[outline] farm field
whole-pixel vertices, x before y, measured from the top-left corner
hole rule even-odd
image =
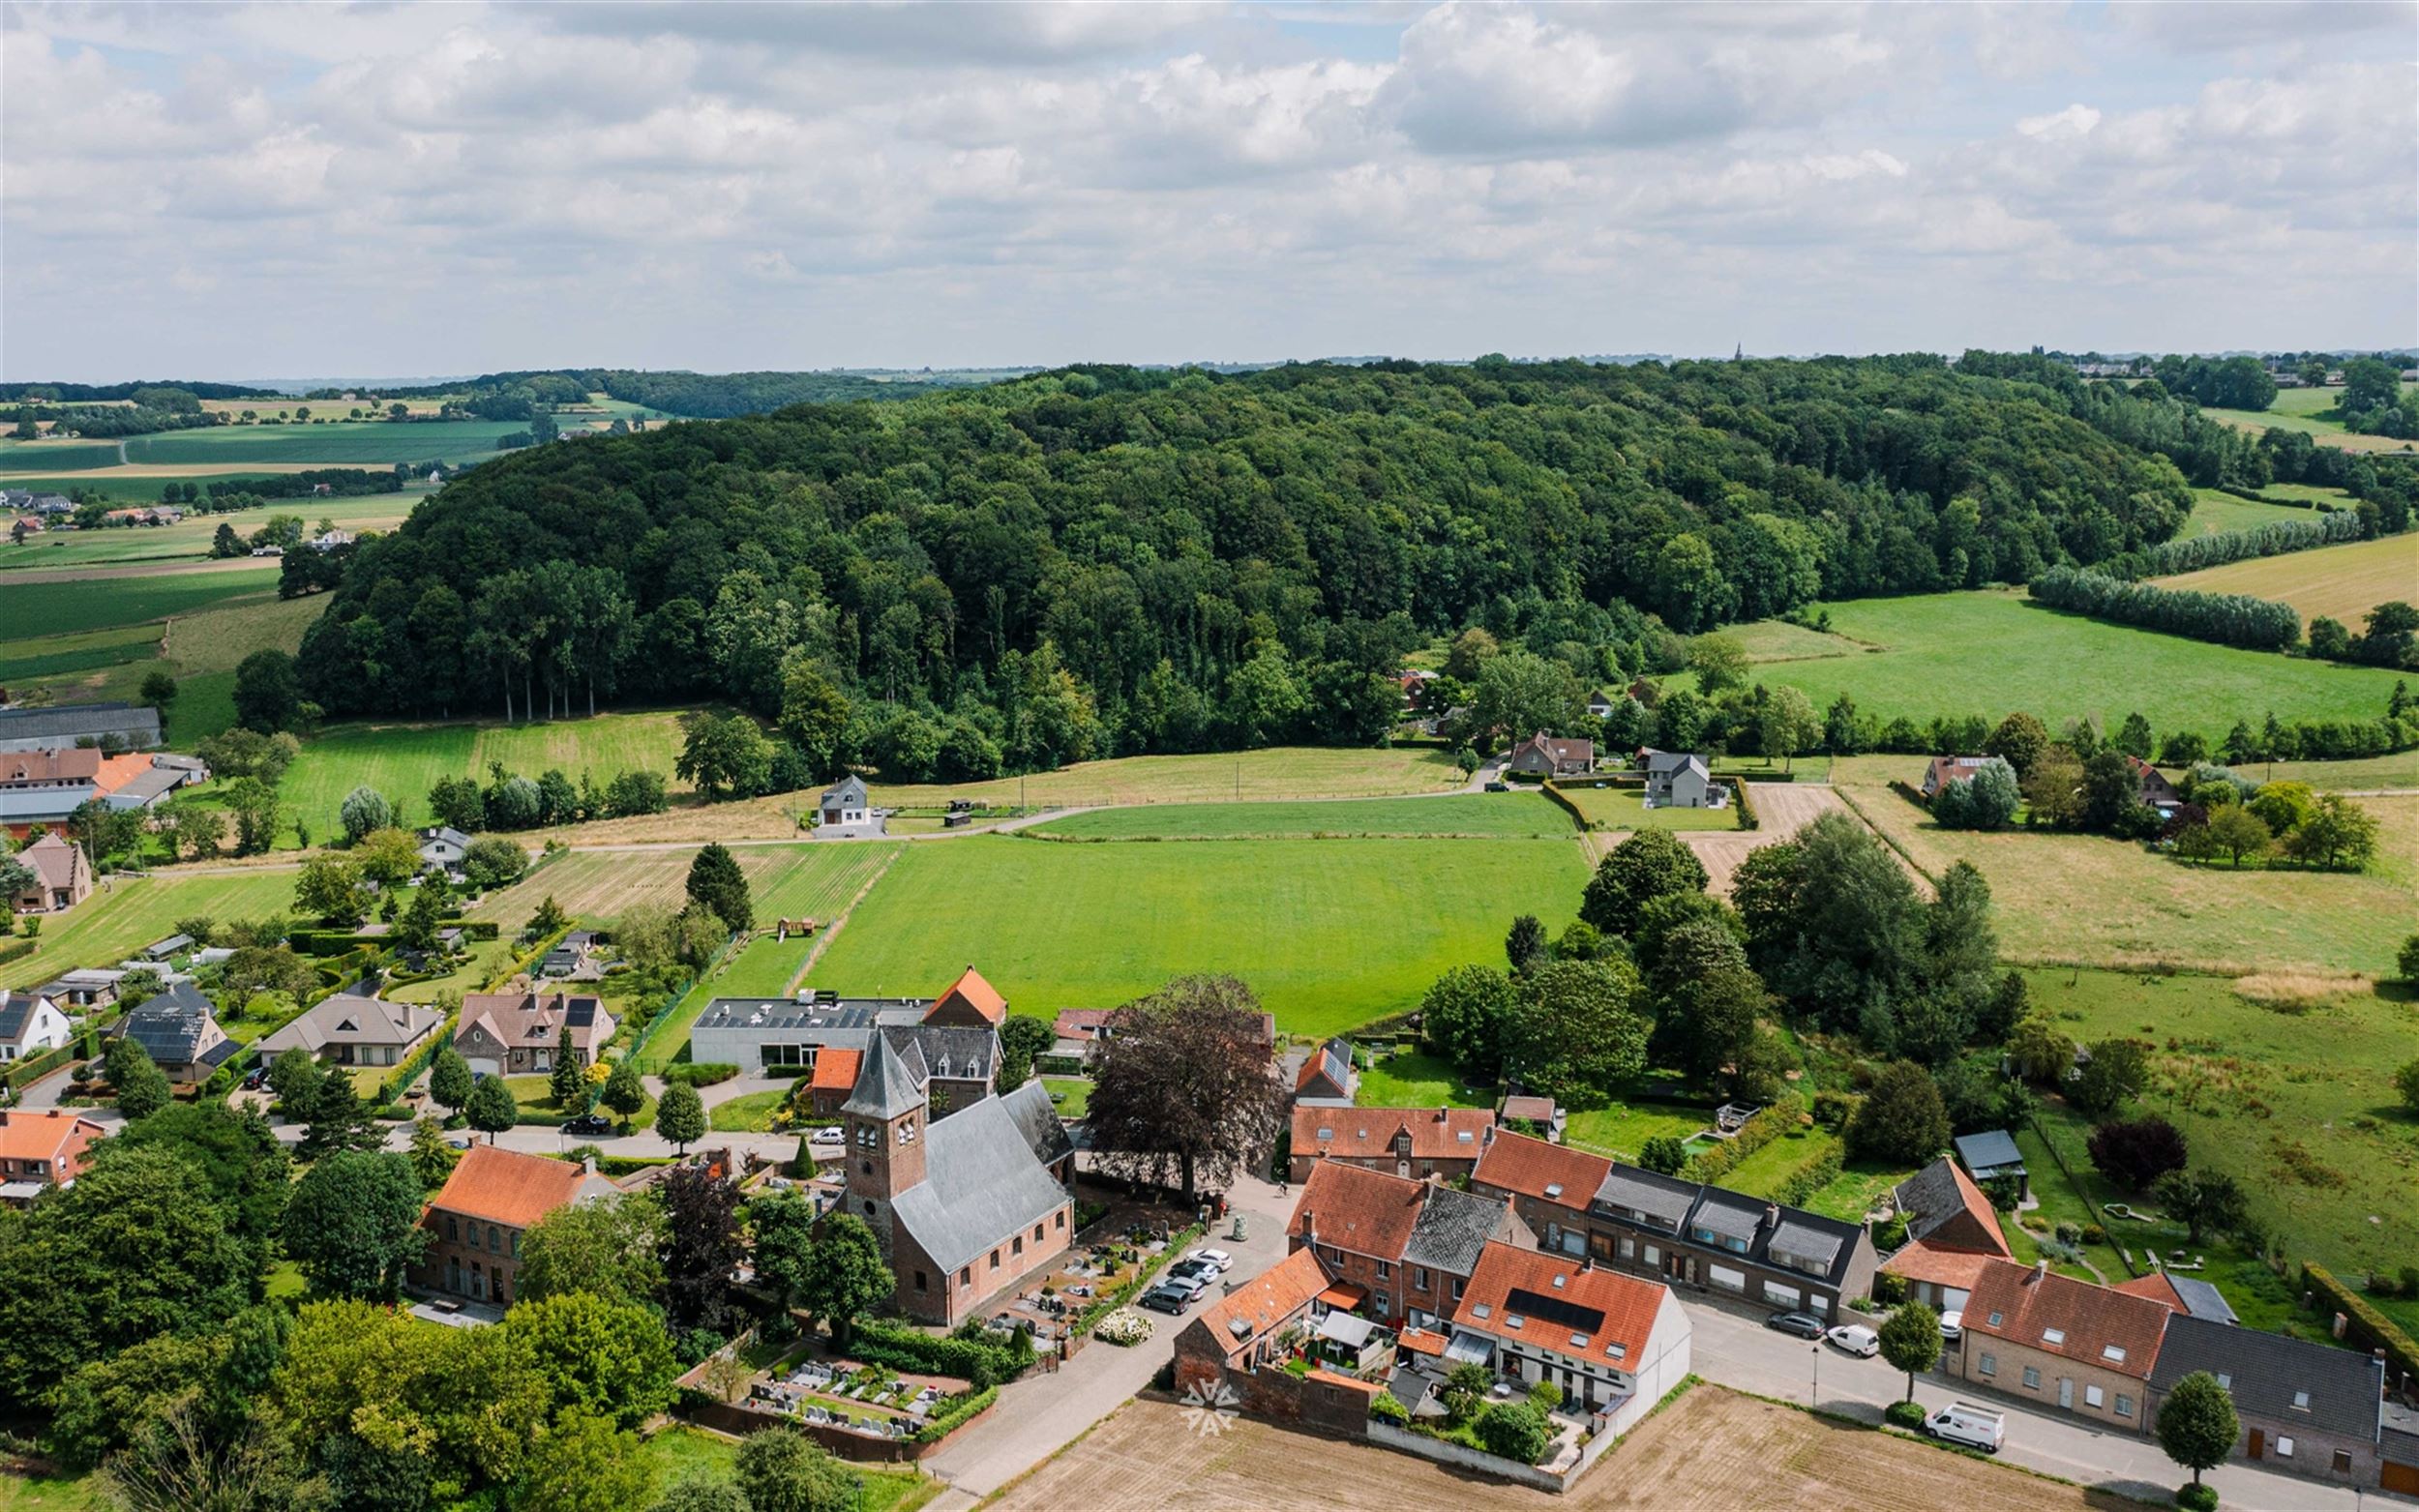
[[[552,896],[569,914],[588,921],[607,922],[635,904],[679,904],[695,849],[638,850],[584,850],[566,852],[512,886],[488,897],[469,912],[472,918],[492,918],[514,930],[526,923],[544,897]],[[880,845],[801,845],[746,846],[732,852],[749,879],[760,927],[779,916],[830,918],[897,847]]]
[[[15,477],[20,474],[66,473],[71,474],[117,464],[121,460],[116,441],[51,440],[47,438],[34,441],[0,440],[0,476]]]
[[[959,966],[971,962],[1023,1012],[1048,1014],[1062,1006],[1116,1006],[1186,972],[1231,972],[1251,986],[1287,1033],[1324,1035],[1412,1008],[1446,966],[1500,958],[1503,934],[1514,914],[1535,912],[1553,934],[1573,918],[1587,874],[1578,847],[1563,840],[1198,842],[1180,845],[1070,845],[981,835],[962,840],[908,845],[817,964],[817,984],[883,996],[938,990]]]
[[[729,959],[707,983],[708,996],[764,997],[785,995],[789,984],[813,949],[817,936],[794,935],[785,941],[770,934],[760,934]],[[819,920],[827,921],[829,915],[817,915]]]
[[[143,878],[117,878],[64,915],[45,916],[36,953],[0,965],[0,989],[36,985],[75,967],[111,964],[172,932],[175,920],[198,915],[220,920],[259,917],[291,911],[297,871],[285,867],[205,873],[162,872]]]
[[[31,536],[17,545],[0,541],[0,571],[53,570],[84,566],[179,560],[206,561],[219,525],[226,522],[244,537],[260,528],[272,514],[295,515],[311,528],[323,519],[350,531],[389,530],[402,521],[426,491],[424,485],[403,492],[344,497],[276,500],[262,508],[227,514],[194,515],[173,525],[105,528]],[[130,504],[157,503],[160,489],[155,482],[135,485]]]
[[[2166,964],[2234,972],[2271,969],[2391,973],[2395,946],[2410,930],[2413,911],[2413,855],[2419,852],[2419,795],[2357,799],[2381,820],[2380,859],[2368,874],[2195,867],[2167,859],[2135,844],[2100,837],[2017,830],[1987,834],[1937,829],[1921,808],[1885,786],[1849,785],[1840,789],[1867,819],[1934,876],[1960,858],[1976,864],[1992,887],[2003,957],[2017,963],[2123,966]]]
[[[2183,1129],[2196,1166],[2206,1161],[2238,1178],[2262,1228],[2285,1241],[2289,1259],[2315,1259],[2344,1276],[2406,1264],[2419,1250],[2419,1209],[2408,1201],[2419,1161],[2419,1122],[2401,1110],[2390,1078],[2419,1037],[2419,1011],[2410,1000],[2359,991],[2331,1005],[2293,1014],[2248,1001],[2225,977],[2050,969],[2027,971],[2034,1001],[2057,1015],[2064,1030],[2083,1042],[2117,1034],[2153,1043],[2153,1084],[2140,1103]],[[2406,1324],[2419,1320],[2419,1305],[2397,1310]]]
[[[231,600],[274,598],[280,570],[276,562],[246,560],[238,565],[217,570],[111,580],[105,588],[78,579],[14,582],[0,598],[0,641],[144,623],[225,604]]]
[[[2195,504],[2178,539],[2252,529],[2272,523],[2311,518],[2308,511],[2253,502],[2210,488],[2195,489]],[[2345,497],[2338,490],[2310,489],[2309,493],[2340,498]],[[2303,496],[2299,493],[2287,494],[2283,487],[2263,490],[2275,496]]]
[[[1561,1497],[1479,1477],[1378,1446],[1284,1429],[1255,1416],[1236,1416],[1216,1435],[1194,1432],[1180,1404],[1144,1400],[1129,1403],[990,1504],[1003,1512],[1238,1512],[1278,1506],[1318,1506],[1339,1512],[1530,1512],[1543,1506],[1667,1512],[1734,1512],[1740,1508],[1855,1507],[1877,1512],[2023,1512],[2085,1508],[2137,1512],[2142,1503],[2028,1474],[2020,1470],[1700,1383],[1638,1427]]]
[[[130,463],[235,466],[270,462],[316,466],[351,464],[390,466],[398,462],[477,462],[499,455],[494,443],[501,436],[527,429],[526,423],[472,420],[402,424],[343,421],[316,424],[224,427],[202,430],[173,431],[126,439],[124,460]]]
[[[1270,748],[1238,753],[1123,757],[1070,765],[1054,772],[962,785],[869,785],[873,801],[880,806],[940,807],[956,798],[999,806],[1062,807],[1386,796],[1461,786],[1466,781],[1445,751],[1430,749]]]
[[[2255,412],[2208,407],[2201,412],[2208,418],[2255,434],[2274,428],[2310,434],[2316,443],[2357,452],[2419,451],[2419,446],[2408,440],[2348,432],[2339,422],[2317,418],[2314,414],[2285,413],[2275,410]],[[2339,390],[2325,391],[2330,403]],[[2286,393],[2305,393],[2316,391],[2285,391],[2279,395],[2281,400]]]
[[[2237,718],[2256,724],[2271,710],[2283,719],[2374,719],[2382,712],[2396,679],[2389,669],[2326,666],[2108,624],[2031,606],[2018,589],[1851,601],[1826,606],[1837,637],[1863,643],[1859,654],[1763,663],[1754,671],[1763,682],[1800,687],[1821,710],[1845,691],[1863,712],[1882,717],[1979,714],[1994,722],[2016,708],[2029,710],[2054,729],[2072,718],[2095,714],[2111,729],[2136,708],[2161,731],[2195,728],[2216,740]]]
[[[409,823],[428,822],[427,792],[439,777],[465,775],[487,783],[490,762],[501,762],[509,771],[533,778],[558,767],[577,785],[585,772],[601,785],[625,768],[652,770],[670,782],[682,738],[674,713],[646,712],[510,726],[468,724],[334,726],[309,742],[281,782],[282,796],[316,838],[334,832],[343,798],[359,785],[373,786],[405,811]]]
[[[2243,595],[2288,603],[2307,621],[2326,615],[2357,633],[2368,610],[2387,601],[2419,601],[2419,531],[2233,563],[2153,580],[2161,587]]]
[[[1033,833],[1045,836],[1100,840],[1219,839],[1402,836],[1553,837],[1575,833],[1568,815],[1538,792],[1516,791],[1426,798],[1173,805],[1092,811],[1036,826]]]

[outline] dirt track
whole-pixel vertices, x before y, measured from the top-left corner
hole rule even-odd
[[[1875,1512],[2025,1512],[2045,1508],[2134,1509],[2139,1505],[1777,1406],[1702,1383],[1614,1448],[1565,1496],[1488,1481],[1390,1450],[1300,1433],[1239,1417],[1214,1437],[1195,1433],[1184,1408],[1137,1400],[999,1499],[1002,1512],[1170,1508],[1211,1512],[1315,1507],[1342,1512],[1493,1512],[1497,1509],[1668,1509],[1672,1512],[1855,1507]]]

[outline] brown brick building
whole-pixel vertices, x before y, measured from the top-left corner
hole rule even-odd
[[[2172,1310],[2161,1302],[2006,1260],[1991,1260],[1981,1270],[1964,1307],[1962,1347],[1952,1368],[1961,1379],[2128,1433],[2144,1434],[2149,1426],[2148,1384]]]
[[[518,1296],[518,1271],[523,1235],[536,1222],[572,1201],[614,1194],[615,1185],[583,1166],[480,1143],[465,1151],[440,1191],[430,1201],[421,1224],[432,1239],[421,1260],[408,1271],[407,1280],[416,1290],[507,1307]]]
[[[1484,1245],[1491,1239],[1531,1246],[1535,1237],[1504,1201],[1343,1163],[1322,1161],[1312,1171],[1288,1227],[1289,1250],[1312,1250],[1335,1288],[1336,1300],[1396,1329],[1409,1321],[1427,1327],[1451,1315]]]
[[[1495,1132],[1496,1117],[1491,1110],[1298,1106],[1293,1112],[1289,1170],[1290,1180],[1303,1183],[1320,1161],[1335,1161],[1415,1179],[1449,1179],[1470,1174]]]

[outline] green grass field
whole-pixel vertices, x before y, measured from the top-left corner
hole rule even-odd
[[[1457,1068],[1444,1058],[1420,1052],[1400,1052],[1381,1058],[1362,1072],[1356,1100],[1357,1106],[1388,1108],[1430,1108],[1441,1107],[1492,1108],[1499,1090],[1493,1086],[1472,1087]]]
[[[75,579],[10,584],[0,599],[0,641],[36,636],[54,636],[155,621],[244,600],[275,598],[279,573],[278,563],[249,561],[227,569],[91,580]]]
[[[2211,489],[2195,489],[2195,505],[2179,538],[2246,530],[2273,523],[2311,519],[2310,512],[2283,506],[2256,503]],[[2313,490],[2309,492],[2341,499],[2345,496],[2338,490]],[[2280,497],[2301,495],[2287,493],[2282,489],[2266,490]]]
[[[871,785],[873,801],[881,806],[940,806],[957,798],[987,804],[1077,807],[1128,804],[1181,803],[1388,796],[1460,786],[1466,780],[1444,751],[1429,749],[1270,748],[1238,753],[1123,757],[1075,764],[1051,772],[966,785]]]
[[[2369,610],[2387,601],[2419,602],[2419,531],[2239,562],[2155,579],[2159,586],[2213,593],[2241,594],[2288,603],[2308,621],[2326,615],[2358,633]]]
[[[2377,864],[2365,875],[2191,866],[2155,853],[2136,844],[2101,837],[2018,830],[1988,834],[1936,829],[1923,810],[1888,787],[1859,783],[1839,786],[1864,816],[1935,876],[1960,858],[1978,866],[1992,888],[2002,953],[2013,961],[2114,965],[2168,964],[2227,971],[2308,970],[2391,974],[2396,945],[2413,927],[2413,855],[2419,855],[2419,798],[2408,795],[2356,800],[2379,818],[2382,831]],[[1860,758],[1860,779],[1879,773],[1878,758]],[[1897,774],[1921,773],[1921,758],[1891,758],[1907,762]]]
[[[2195,1167],[2205,1162],[2233,1174],[2247,1191],[2255,1219],[2285,1242],[2290,1259],[2316,1259],[2346,1276],[2407,1264],[2419,1251],[2419,1204],[2410,1201],[2414,1165],[2419,1165],[2419,1121],[2401,1109],[2389,1078],[2419,1042],[2419,1008],[2370,993],[2301,1014],[2283,1013],[2242,999],[2225,977],[2159,976],[2052,969],[2027,972],[2034,1000],[2057,1015],[2065,1031],[2085,1042],[2116,1034],[2153,1043],[2153,1083],[2142,1106],[2171,1119],[2186,1135]]]
[[[67,474],[118,465],[122,460],[115,441],[27,441],[0,440],[0,475],[57,473]]]
[[[343,421],[330,423],[225,427],[128,438],[125,459],[131,463],[188,466],[284,463],[388,465],[420,461],[475,462],[498,456],[496,438],[528,428],[522,422],[461,421],[394,423]]]
[[[158,654],[163,634],[155,623],[110,627],[57,636],[28,637],[0,642],[0,684],[21,683],[35,678],[105,668],[130,661],[150,660]]]
[[[799,934],[783,941],[770,934],[762,934],[728,959],[709,984],[712,996],[764,997],[785,995],[790,984],[813,948],[816,938]]]
[[[1223,804],[1185,804],[1103,810],[1073,815],[1035,827],[1038,834],[1082,839],[1122,840],[1352,837],[1547,837],[1571,835],[1575,830],[1568,815],[1536,792],[1513,792],[1421,798]]]
[[[219,515],[194,515],[173,525],[109,528],[41,534],[13,545],[0,538],[0,570],[51,570],[157,561],[207,559],[219,526],[224,522],[244,537],[262,527],[273,513],[299,516],[311,529],[323,519],[344,530],[390,530],[405,518],[426,489],[417,487],[406,492],[348,497],[278,500],[260,509]],[[160,480],[127,480],[134,488],[131,503],[157,502]]]
[[[117,879],[64,915],[44,915],[39,947],[34,955],[0,965],[0,987],[15,988],[38,984],[75,967],[113,964],[148,943],[171,934],[176,919],[200,915],[220,920],[254,918],[291,910],[296,871],[277,869],[212,875],[163,874],[147,878]]]
[[[983,836],[908,845],[816,965],[816,984],[863,994],[895,995],[935,992],[971,962],[1023,1012],[1120,1004],[1187,972],[1231,972],[1254,988],[1286,1032],[1324,1035],[1411,1008],[1446,966],[1500,958],[1503,934],[1517,913],[1537,913],[1554,933],[1572,918],[1587,875],[1578,846],[1566,841],[1302,841],[1082,845]]]
[[[334,831],[343,798],[357,786],[372,786],[404,809],[409,823],[428,822],[427,792],[439,777],[466,775],[486,783],[490,761],[501,761],[509,771],[533,778],[557,766],[577,785],[583,774],[592,774],[600,786],[624,768],[653,770],[671,783],[681,738],[674,713],[647,712],[522,725],[341,726],[330,728],[308,743],[280,785],[283,796],[293,812],[311,825],[314,840]]]
[[[1729,830],[1737,828],[1735,811],[1729,807],[1717,809],[1681,808],[1646,808],[1641,790],[1634,787],[1593,787],[1565,783],[1559,789],[1587,816],[1591,825],[1598,830],[1611,831],[1656,828],[1675,830]]]
[[[80,489],[131,506],[160,502],[162,487],[171,483],[195,485],[206,490],[211,483],[243,483],[269,476],[268,472],[196,472],[181,474],[117,471],[113,468],[50,476],[7,474],[8,487],[33,491],[66,493]]]
[[[1804,689],[1819,711],[1846,691],[1864,713],[1926,720],[1936,715],[1979,714],[1994,722],[2014,709],[2029,710],[2054,728],[2073,718],[2095,714],[2111,729],[2137,708],[2160,732],[2188,727],[2217,738],[2238,718],[2256,726],[2270,710],[2285,719],[2374,719],[2382,714],[2397,676],[2388,669],[2326,666],[2105,623],[2031,606],[2017,589],[1891,598],[1825,605],[1831,620],[1840,654],[1767,663],[1753,668],[1759,680]]]
[[[539,868],[522,881],[482,901],[470,913],[517,928],[528,919],[544,897],[552,896],[570,915],[595,922],[607,922],[637,903],[679,904],[696,848],[632,851],[574,850]],[[866,844],[802,843],[735,847],[733,852],[750,880],[757,923],[767,929],[778,916],[831,918],[883,864],[897,846]]]

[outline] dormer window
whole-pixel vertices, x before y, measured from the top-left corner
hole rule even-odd
[[[2058,1346],[2063,1345],[2067,1336],[2062,1328],[2045,1328],[2042,1337],[2046,1345]]]

